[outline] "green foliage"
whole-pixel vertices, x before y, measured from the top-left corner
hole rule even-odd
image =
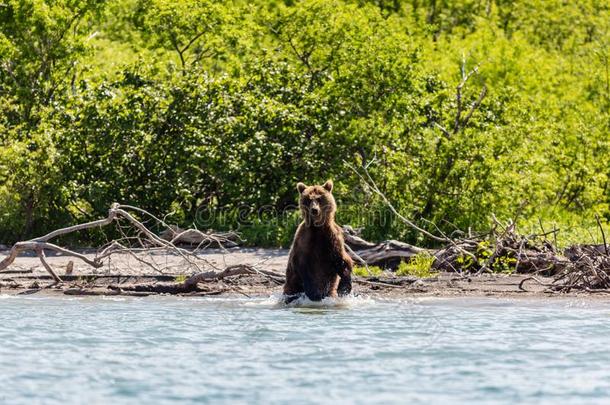
[[[505,254],[501,253],[494,256],[494,250],[491,241],[486,240],[478,243],[474,258],[466,255],[460,255],[456,261],[460,267],[460,271],[475,271],[486,265],[488,269],[493,272],[511,274],[516,270],[517,259],[509,254]]]
[[[489,265],[489,267],[493,272],[507,273],[511,274],[515,269],[517,262],[517,258],[500,254],[495,256]],[[483,241],[478,244],[476,254],[479,267],[490,261],[494,252],[491,245],[490,241]]]
[[[339,221],[361,228],[368,239],[396,238],[420,244],[431,244],[392,215],[377,196],[364,189],[345,165],[367,165],[378,185],[401,213],[432,232],[486,228],[492,213],[501,218],[513,217],[518,209],[523,227],[560,227],[559,244],[600,239],[592,214],[610,219],[610,30],[610,7],[597,1],[364,1],[195,1],[137,0],[79,1],[9,0],[0,5],[0,242],[8,243],[78,221],[104,215],[112,201],[135,204],[156,214],[172,213],[168,220],[205,229],[238,230],[251,245],[288,246],[297,223],[295,183],[334,179]],[[515,265],[508,259],[493,266],[507,271]],[[459,105],[455,88],[462,83]]]
[[[15,238],[26,236],[39,227],[40,223],[50,217],[54,219],[55,226],[68,219],[58,206],[61,202],[65,202],[64,189],[61,184],[61,174],[56,165],[58,154],[51,135],[47,132],[30,133],[29,139],[21,141],[13,141],[0,148],[0,183],[0,229]]]
[[[368,266],[368,268],[363,266],[355,266],[352,271],[354,275],[362,277],[377,277],[383,274],[384,270],[381,268],[377,266]]]
[[[222,2],[215,1],[183,0],[178,1],[168,0],[139,0],[134,13],[134,20],[137,27],[141,29],[147,45],[153,48],[163,48],[173,53],[178,58],[180,69],[184,73],[194,65],[200,64],[205,58],[221,56],[224,43],[236,41],[230,27],[233,9],[224,7]]]
[[[437,273],[432,271],[432,265],[435,259],[434,257],[426,253],[419,253],[411,258],[407,261],[402,261],[396,271],[396,275],[401,276],[414,276],[420,278],[430,278],[436,276]]]
[[[9,0],[0,6],[0,58],[2,65],[0,72],[0,96],[11,96],[19,101],[20,109],[19,119],[22,123],[35,119],[34,114],[43,106],[47,106],[60,96],[70,78],[75,75],[79,57],[87,50],[86,30],[82,28],[90,17],[104,2],[89,0],[49,2],[38,0]]]

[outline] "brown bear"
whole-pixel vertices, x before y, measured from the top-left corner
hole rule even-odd
[[[294,300],[299,294],[304,292],[311,301],[319,301],[326,297],[332,297],[349,294],[352,288],[351,281],[351,275],[353,264],[352,260],[345,250],[342,230],[335,222],[336,203],[332,194],[333,184],[329,179],[323,186],[316,185],[308,186],[302,183],[297,183],[297,189],[300,194],[299,204],[303,219],[297,230],[290,250],[286,274],[286,281],[284,287],[284,293],[287,302]]]

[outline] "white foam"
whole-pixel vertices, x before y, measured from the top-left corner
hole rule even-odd
[[[260,301],[252,301],[244,303],[245,306],[254,307],[290,308],[350,308],[373,305],[376,302],[370,297],[366,295],[351,295],[335,298],[327,297],[319,301],[312,301],[304,294],[287,304],[284,302],[285,296],[280,293],[276,293]]]

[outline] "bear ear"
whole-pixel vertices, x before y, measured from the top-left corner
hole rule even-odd
[[[333,188],[333,182],[332,180],[328,180],[324,183],[323,188],[325,189],[329,192],[331,192]]]
[[[300,194],[302,194],[304,190],[305,190],[307,186],[303,183],[302,182],[298,182],[297,185],[297,189]]]

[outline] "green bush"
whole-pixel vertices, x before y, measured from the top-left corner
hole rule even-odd
[[[408,276],[406,275],[414,276],[420,278],[430,278],[436,276],[436,273],[432,269],[432,265],[435,259],[434,257],[426,253],[419,253],[411,258],[407,261],[402,261],[396,271],[396,275],[401,276]]]
[[[132,203],[184,226],[238,230],[250,245],[288,246],[297,223],[295,182],[315,183],[334,178],[339,221],[361,228],[366,239],[396,238],[423,245],[433,244],[395,218],[379,198],[363,187],[347,165],[367,167],[380,188],[401,213],[430,231],[447,233],[488,228],[492,212],[499,218],[519,217],[520,225],[566,228],[559,241],[563,245],[595,234],[594,212],[610,221],[610,150],[609,7],[598,2],[522,1],[353,1],[245,2],[137,0],[81,1],[10,0],[0,7],[0,242],[9,243],[75,222],[103,216],[112,202]],[[460,105],[455,91],[461,82]],[[463,76],[479,66],[466,82]]]
[[[376,277],[380,276],[384,273],[383,269],[377,266],[368,266],[368,268],[363,266],[355,266],[352,271],[354,275],[362,277]]]

